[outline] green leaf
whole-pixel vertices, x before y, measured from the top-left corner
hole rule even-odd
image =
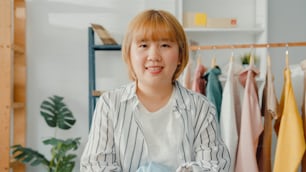
[[[45,156],[38,152],[32,149],[24,147],[20,145],[14,145],[11,147],[12,149],[14,159],[23,163],[27,163],[33,166],[38,166],[36,165],[42,164],[46,166],[50,165],[49,164],[49,162],[45,157]]]
[[[71,172],[75,166],[75,160],[77,155],[69,153],[79,148],[80,142],[80,137],[72,139],[66,139],[66,140],[55,138],[50,138],[42,141],[46,145],[51,146],[50,153],[51,151],[51,156],[50,160],[46,159],[43,155],[36,151],[29,148],[23,147],[20,145],[15,145],[11,147],[14,158],[19,161],[23,163],[27,163],[33,166],[36,166],[42,164],[47,168],[49,172]],[[64,102],[63,103],[64,98],[59,96],[54,95],[43,101],[40,106],[41,109],[40,114],[44,118],[47,125],[54,128],[56,127],[62,129],[69,129],[75,124],[76,120],[71,112]]]
[[[65,130],[69,129],[75,124],[76,120],[73,115],[72,113],[63,101],[64,98],[59,96],[54,95],[54,96],[48,98],[48,100],[44,100],[41,105],[41,114],[44,118],[49,127],[57,127],[61,129],[65,129]]]
[[[75,165],[75,162],[72,162],[62,161],[58,169],[57,168],[57,172],[71,172],[73,169]]]
[[[76,150],[80,144],[80,140],[81,138],[79,137],[74,139],[61,140],[63,139],[52,138],[44,140],[43,143],[47,145],[52,145],[54,147],[60,147],[58,151],[61,151],[66,152],[70,150]]]

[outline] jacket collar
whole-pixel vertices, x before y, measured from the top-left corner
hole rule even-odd
[[[186,97],[187,97],[189,93],[188,93],[186,88],[181,85],[178,81],[175,81],[175,109],[190,110],[190,99],[186,99]]]
[[[178,81],[175,81],[174,85],[175,87],[175,91],[174,102],[175,100],[174,108],[177,110],[181,109],[182,110],[190,110],[190,106],[187,105],[190,105],[190,100],[183,97],[189,96],[188,95],[187,89],[182,86]],[[124,89],[125,94],[122,95],[121,102],[132,100],[136,102],[134,102],[135,107],[138,105],[139,101],[136,94],[136,82],[132,82],[127,85],[125,91]]]
[[[136,82],[134,82],[136,81],[132,82],[126,85],[125,90],[123,91],[124,93],[122,95],[121,102],[127,101],[133,98],[134,98],[138,97],[136,95]]]

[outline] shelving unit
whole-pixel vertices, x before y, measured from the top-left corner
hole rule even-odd
[[[95,34],[92,28],[90,26],[88,29],[88,42],[89,64],[89,126],[91,126],[92,116],[95,108],[96,102],[97,96],[98,98],[101,94],[101,91],[96,90],[96,67],[95,63],[96,55],[96,51],[120,51],[121,49],[121,45],[95,45]]]
[[[0,98],[0,131],[1,135],[0,144],[0,172],[7,172],[11,171],[16,172],[21,172],[25,171],[25,165],[15,161],[13,159],[10,155],[10,145],[17,144],[25,145],[26,141],[26,70],[25,35],[25,0],[0,0],[0,60]]]
[[[13,22],[9,19],[11,19],[12,15],[11,7],[12,5],[11,1],[7,0],[6,1],[0,0],[0,19],[1,23],[0,38],[0,76],[1,80],[0,85],[0,96],[1,94],[0,103],[0,130],[1,134],[0,145],[0,170],[5,172],[9,171],[10,165],[10,159],[9,155],[10,155],[9,149],[10,143],[10,117],[12,113],[12,109],[13,103],[12,98],[13,94],[12,87],[11,83],[13,82],[13,61],[12,42],[13,30],[11,26]]]
[[[231,1],[221,0],[193,1],[175,0],[177,10],[176,8],[175,15],[183,25],[184,13],[187,12],[197,12],[206,13],[207,17],[216,18],[237,18],[237,27],[233,28],[207,28],[203,27],[189,28],[185,28],[188,38],[199,43],[199,45],[213,45],[236,44],[250,44],[267,43],[267,29],[268,7],[268,2],[264,0],[235,0]],[[206,64],[210,64],[210,59],[213,55],[218,54],[216,57],[217,59],[217,63],[226,64],[229,59],[227,58],[218,58],[219,57],[229,57],[232,50],[227,51],[223,50],[218,52],[206,50],[201,54],[205,54],[202,62]],[[265,67],[267,52],[265,48],[252,50],[256,55],[260,57],[260,65],[258,66],[260,70],[260,78],[264,77],[266,72]],[[247,51],[252,51],[245,49],[236,49],[234,51],[236,56],[242,54]]]

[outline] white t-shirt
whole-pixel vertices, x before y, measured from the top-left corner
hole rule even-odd
[[[180,122],[180,118],[173,113],[173,109],[174,99],[173,100],[174,90],[172,95],[167,104],[156,112],[149,112],[140,102],[139,109],[140,113],[136,116],[141,124],[144,134],[145,139],[148,146],[149,152],[149,157],[151,161],[165,165],[175,170],[179,165],[178,160],[178,156],[179,145],[183,134],[182,129]]]

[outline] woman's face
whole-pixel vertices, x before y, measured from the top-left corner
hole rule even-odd
[[[131,47],[131,63],[135,74],[137,79],[138,84],[142,84],[146,86],[161,86],[169,84],[172,84],[173,76],[176,70],[178,65],[180,64],[179,59],[179,50],[177,42],[172,41],[166,38],[164,39],[160,39],[155,41],[146,39],[133,40]]]

